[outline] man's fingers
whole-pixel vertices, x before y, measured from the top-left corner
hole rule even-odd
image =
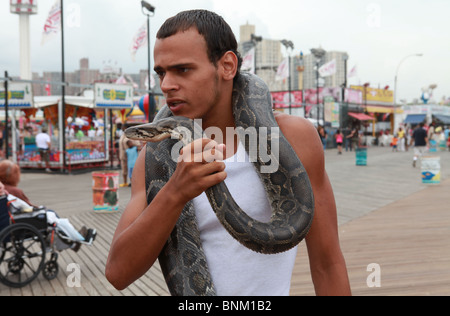
[[[179,155],[178,161],[190,162],[209,163],[215,161],[219,161],[224,160],[225,154],[225,145],[221,144],[209,139],[198,139],[182,148]]]

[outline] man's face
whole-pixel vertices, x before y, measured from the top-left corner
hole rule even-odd
[[[219,78],[216,67],[210,61],[207,54],[207,45],[203,35],[202,37],[194,27],[185,32],[180,32],[170,37],[163,39],[157,39],[154,52],[155,58],[155,71],[159,75],[161,88],[170,109],[174,115],[188,117],[192,119],[197,118],[207,119],[216,113],[215,109],[219,106],[220,94],[220,88]]]

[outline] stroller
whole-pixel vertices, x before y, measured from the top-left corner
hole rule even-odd
[[[39,274],[42,270],[43,275],[47,280],[51,280],[57,277],[59,271],[59,267],[57,261],[59,252],[82,244],[91,245],[95,239],[96,235],[96,231],[92,229],[87,230],[84,240],[76,238],[71,233],[55,223],[49,225],[48,216],[50,212],[45,207],[33,208],[28,212],[24,212],[23,209],[15,207],[14,204],[9,201],[7,195],[0,198],[0,282],[10,287],[19,288],[27,285],[33,281]],[[47,253],[50,254],[50,259],[46,262]]]

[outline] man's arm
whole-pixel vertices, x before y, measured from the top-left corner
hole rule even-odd
[[[204,160],[196,158],[196,154],[209,160],[209,156],[203,156],[203,152],[195,153],[196,148],[203,149],[211,140],[205,140],[202,146],[188,145],[182,149],[182,159],[178,162],[177,167],[173,175],[151,202],[148,206],[147,203],[145,181],[145,160],[146,150],[145,145],[136,162],[133,172],[131,198],[118,224],[111,246],[106,266],[105,274],[110,283],[120,290],[124,289],[144,274],[153,264],[159,255],[175,225],[186,203],[213,185],[223,181],[226,176],[224,163],[218,162],[204,164]],[[214,154],[208,153],[222,160],[221,153]]]
[[[336,205],[332,188],[325,169],[324,157],[322,144],[313,125],[303,118],[284,115],[277,115],[276,117],[281,130],[301,160],[308,174],[312,186],[315,199],[315,213],[311,228],[306,238],[306,242],[309,256],[311,274],[315,289],[317,295],[351,295],[350,286],[345,261],[340,248],[338,233]]]

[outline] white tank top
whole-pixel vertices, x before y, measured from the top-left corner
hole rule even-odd
[[[235,240],[220,223],[210,205],[205,193],[193,200],[193,201],[203,247],[212,278],[218,295],[225,296],[272,296],[289,295],[291,277],[297,252],[297,247],[280,254],[270,255],[260,254],[248,249]],[[226,183],[230,192],[240,207],[251,217],[263,222],[269,222],[271,215],[270,204],[263,185],[242,144],[240,142],[236,155],[225,160],[227,176]]]

